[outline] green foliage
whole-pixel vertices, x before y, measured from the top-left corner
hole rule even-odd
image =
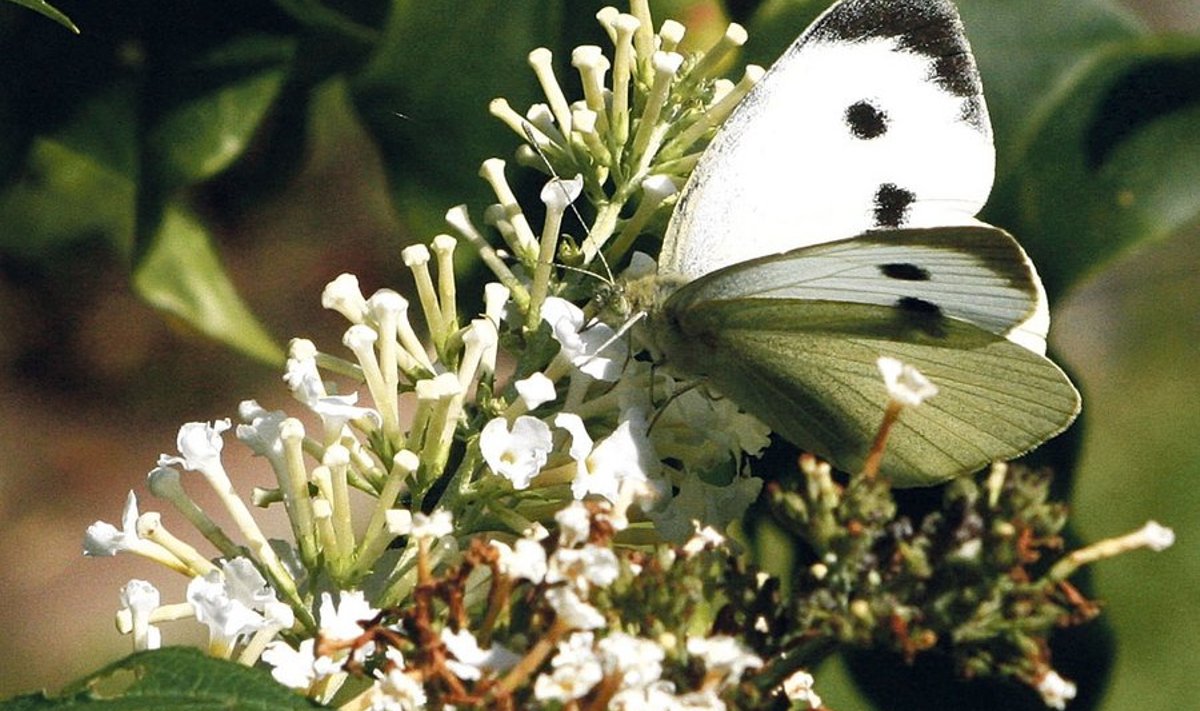
[[[67,16],[44,0],[9,0],[9,1],[21,6],[35,11],[57,22],[74,33],[79,35],[80,30]]]
[[[277,684],[269,674],[232,662],[215,659],[194,648],[166,648],[155,651],[136,653],[75,682],[54,697],[43,694],[23,696],[1,704],[3,711],[50,711],[62,709],[103,709],[107,711],[154,711],[168,708],[187,709],[191,711],[219,711],[225,709],[256,710],[313,709],[321,706]]]

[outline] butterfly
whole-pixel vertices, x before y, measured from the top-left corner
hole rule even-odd
[[[990,193],[995,161],[990,122],[974,58],[955,7],[949,0],[843,0],[835,3],[800,36],[735,109],[702,154],[675,206],[659,256],[658,290],[669,295],[650,308],[647,333],[673,370],[704,381],[793,443],[850,472],[862,467],[889,399],[875,363],[887,355],[917,368],[940,389],[934,398],[902,412],[888,439],[880,470],[898,486],[931,485],[982,468],[992,461],[1017,457],[1065,429],[1079,412],[1079,395],[1066,375],[1045,354],[1049,314],[1045,292],[1029,257],[1010,235],[975,218]]]

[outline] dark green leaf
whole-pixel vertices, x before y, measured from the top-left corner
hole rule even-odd
[[[1036,108],[1014,169],[996,189],[988,215],[992,221],[1012,229],[1031,252],[1053,296],[1134,245],[1172,233],[1200,214],[1200,193],[1195,190],[1200,144],[1193,138],[1200,133],[1200,38],[1136,39],[1099,48],[1062,88]]]
[[[477,176],[480,163],[489,156],[510,154],[517,141],[509,129],[487,115],[488,102],[503,95],[521,112],[535,97],[535,79],[527,64],[528,51],[557,36],[562,14],[562,0],[514,3],[497,0],[451,0],[435,3],[407,0],[395,0],[377,51],[363,71],[351,80],[352,98],[366,126],[380,147],[402,217],[419,231],[442,229],[441,217],[450,205],[485,196],[485,186]],[[558,57],[561,78],[566,74],[568,58]]]
[[[55,8],[44,0],[8,0],[19,5],[37,12],[59,23],[76,34],[80,33],[79,28],[64,14]]]
[[[223,269],[205,226],[179,205],[169,204],[164,207],[161,219],[144,255],[136,267],[133,278],[134,288],[140,296],[153,306],[180,319],[207,335],[228,344],[247,355],[275,365],[283,363],[283,352],[245,305]]]
[[[287,74],[287,66],[294,45],[290,40],[267,36],[252,36],[239,38],[211,52],[181,72],[159,81],[171,83],[159,90],[165,94],[157,98],[166,106],[158,110],[145,137],[147,180],[161,181],[164,192],[208,179],[224,170],[243,154],[278,95]]]
[[[169,711],[174,708],[192,711],[225,711],[231,709],[245,711],[325,708],[278,684],[267,673],[232,662],[212,658],[195,649],[175,647],[134,654],[74,683],[57,696],[29,695],[0,704],[4,711],[75,709],[103,709],[109,711]]]

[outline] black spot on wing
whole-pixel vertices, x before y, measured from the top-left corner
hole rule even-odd
[[[846,109],[844,120],[854,138],[865,140],[877,138],[885,133],[888,128],[888,118],[887,114],[871,102],[864,99],[853,104]]]
[[[889,278],[906,281],[928,281],[931,276],[927,270],[912,263],[889,263],[879,265],[879,269],[882,274]]]
[[[915,199],[915,195],[910,191],[899,187],[892,183],[886,183],[881,185],[875,194],[873,215],[876,227],[897,228],[903,226],[907,220],[909,208]]]
[[[932,302],[914,297],[900,297],[896,302],[896,307],[900,318],[905,326],[909,329],[916,330],[935,338],[942,338],[946,335],[944,317],[941,308]]]
[[[984,129],[986,116],[981,102],[982,88],[977,69],[958,14],[953,4],[947,0],[847,0],[833,7],[805,36],[806,41],[825,41],[854,42],[874,38],[895,38],[900,49],[925,55],[931,59],[930,79],[946,92],[968,100],[963,112],[963,119],[972,125]]]

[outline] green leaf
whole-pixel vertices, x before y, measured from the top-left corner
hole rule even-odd
[[[79,28],[64,14],[55,8],[44,0],[9,0],[9,1],[39,13],[59,23],[76,34],[80,33]]]
[[[562,18],[562,0],[513,3],[502,0],[446,0],[437,4],[415,0],[394,0],[378,49],[361,73],[351,78],[352,98],[366,128],[378,142],[401,215],[417,232],[444,229],[442,216],[447,208],[465,200],[485,204],[487,187],[477,176],[480,163],[489,156],[509,154],[516,142],[510,130],[486,114],[490,100],[503,95],[520,110],[537,99],[533,74],[526,63],[529,51],[557,35]],[[569,67],[567,57],[558,57],[561,78]]]
[[[4,711],[44,711],[81,708],[114,711],[168,711],[172,709],[185,709],[189,711],[223,711],[234,708],[243,711],[325,708],[278,684],[267,673],[232,662],[212,658],[195,649],[175,647],[134,654],[72,684],[55,698],[43,694],[23,696],[0,704]]]
[[[166,105],[156,113],[144,138],[147,180],[161,181],[163,192],[209,179],[227,168],[244,153],[283,86],[294,45],[293,40],[263,35],[238,38],[212,51],[180,72],[172,72],[159,82],[169,84],[160,88],[165,95],[159,98]]]
[[[135,117],[133,112],[134,90],[130,84],[119,84],[90,100],[80,108],[77,119],[52,135],[38,137],[33,141],[24,167],[19,176],[0,196],[0,252],[20,255],[26,258],[41,258],[79,240],[99,237],[111,240],[119,253],[127,253],[133,229],[134,189],[131,177],[136,170]]]
[[[1194,189],[1200,146],[1194,138],[1200,131],[1200,38],[1142,38],[1098,48],[1055,95],[1034,108],[1026,144],[1017,147],[1021,157],[994,195],[988,218],[1013,230],[1029,250],[1054,296],[1134,245],[1172,233],[1200,214],[1200,193]]]
[[[134,269],[133,282],[136,292],[151,305],[184,321],[208,336],[222,341],[249,356],[274,365],[283,364],[283,352],[242,301],[223,268],[205,226],[178,204],[168,204],[142,258]]]

